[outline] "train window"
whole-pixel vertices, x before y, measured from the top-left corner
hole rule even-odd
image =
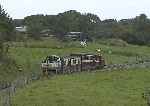
[[[96,56],[92,56],[92,60],[97,60]]]
[[[91,60],[95,57],[93,55],[89,55],[87,56],[88,60]]]
[[[77,65],[79,63],[79,59],[77,59],[76,62]]]
[[[76,63],[76,59],[71,59],[71,65],[75,65]]]
[[[64,63],[67,67],[68,63],[68,59],[65,59],[64,62]]]
[[[101,59],[97,56],[95,57],[98,62],[99,60]]]
[[[73,60],[73,64],[76,64],[76,60],[74,58]]]
[[[84,57],[83,55],[83,60],[93,60],[95,56],[93,55],[85,55]]]
[[[48,63],[51,63],[56,62],[60,60],[61,59],[55,56],[48,56],[46,59]]]
[[[78,64],[81,64],[81,59],[78,59]]]
[[[83,59],[85,60],[89,60],[89,57],[88,56],[84,56]]]
[[[47,60],[46,59],[41,62],[43,63],[47,63]]]

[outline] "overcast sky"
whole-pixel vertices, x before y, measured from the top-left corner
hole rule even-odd
[[[150,0],[0,0],[0,3],[3,7],[9,14],[11,17],[16,18],[23,18],[23,17],[35,14],[56,14],[61,13],[68,10],[76,10],[82,13],[86,13],[88,12],[96,14],[103,20],[104,19],[112,18],[119,19],[128,18],[132,18],[142,13],[145,13],[149,18],[150,16]]]

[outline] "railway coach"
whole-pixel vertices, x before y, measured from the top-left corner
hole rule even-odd
[[[99,69],[104,67],[105,63],[104,59],[101,55],[91,54],[79,53],[81,54],[70,54],[69,56],[59,57],[61,56],[52,55],[48,56],[42,61],[41,66],[42,71],[44,75],[53,74],[59,74],[70,73],[83,71]]]

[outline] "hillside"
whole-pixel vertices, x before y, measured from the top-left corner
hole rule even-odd
[[[146,102],[142,97],[142,93],[144,93],[146,89],[150,87],[149,82],[149,69],[143,69],[131,69],[127,71],[116,71],[106,72],[86,73],[87,72],[70,75],[61,75],[53,77],[47,80],[43,79],[32,84],[23,89],[17,90],[17,93],[11,101],[14,106],[33,106],[36,104],[42,106],[42,105],[47,106],[51,105],[54,106],[62,105],[67,106],[74,105],[89,106],[93,104],[96,106],[113,106],[120,105],[118,106],[131,105],[144,106]],[[0,82],[7,81],[12,81],[23,76],[27,76],[32,74],[32,75],[41,73],[40,66],[41,61],[48,55],[54,54],[62,56],[64,55],[68,55],[71,53],[96,53],[96,49],[100,48],[105,59],[107,64],[111,64],[132,63],[139,61],[143,59],[149,59],[150,55],[150,48],[145,46],[141,46],[131,45],[123,41],[115,39],[105,39],[97,40],[93,42],[88,42],[86,47],[80,46],[80,42],[76,41],[67,41],[63,42],[55,38],[44,38],[41,40],[33,40],[29,39],[28,41],[24,42],[15,42],[9,43],[10,45],[9,54],[9,58],[13,61],[8,65],[2,65],[0,71]],[[22,69],[21,71],[17,70],[18,66]],[[12,65],[15,63],[16,66]]]
[[[96,49],[101,48],[107,64],[125,63],[129,63],[133,62],[137,60],[136,58],[138,55],[138,59],[150,57],[149,51],[150,53],[150,48],[145,46],[135,46],[131,45],[121,46],[117,44],[117,40],[115,46],[114,44],[114,40],[112,44],[111,42],[110,44],[110,40],[102,40],[89,43],[87,47],[81,47],[79,42],[71,41],[73,42],[67,41],[69,42],[62,42],[54,38],[47,38],[39,41],[29,40],[25,42],[14,42],[10,44],[11,46],[9,50],[9,57],[15,61],[15,64],[17,64],[17,66],[21,67],[22,71],[21,72],[16,69],[16,67],[12,67],[10,64],[11,67],[7,67],[5,70],[6,67],[4,66],[0,67],[2,68],[0,71],[0,81],[9,80],[11,80],[24,75],[34,73],[40,73],[40,64],[43,59],[48,55],[54,54],[59,55],[66,55],[72,53],[83,53],[81,52],[88,53],[96,53]],[[111,54],[110,52],[111,50]]]

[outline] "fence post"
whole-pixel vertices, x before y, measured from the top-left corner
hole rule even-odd
[[[31,76],[21,77],[10,83],[7,87],[8,88],[2,89],[0,89],[0,106],[2,105],[3,106],[11,106],[12,105],[11,102],[11,98],[14,94],[18,88],[23,88],[28,84],[29,84],[35,80],[39,80],[40,79],[40,75],[36,74],[34,75],[32,74]]]
[[[11,106],[11,95],[10,88],[8,88],[4,90],[3,93],[4,93],[2,99],[2,106]]]

